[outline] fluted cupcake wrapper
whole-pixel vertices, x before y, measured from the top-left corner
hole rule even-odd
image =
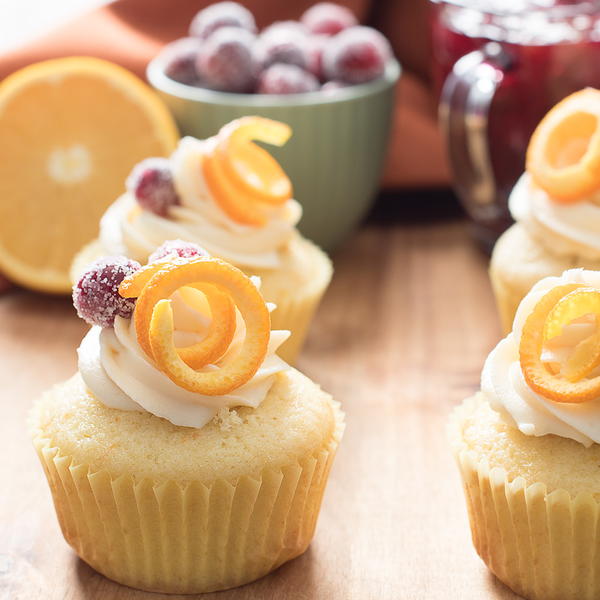
[[[506,471],[499,467],[490,468],[487,460],[479,458],[473,451],[461,447],[460,432],[451,424],[450,434],[463,482],[474,546],[485,563],[499,579],[523,597],[534,600],[590,600],[600,598],[600,505],[591,493],[580,493],[574,498],[563,488],[548,493],[545,485],[540,482],[528,483],[521,476],[509,481]],[[470,410],[471,403],[467,401],[457,411],[456,420],[460,422],[460,412]]]
[[[289,364],[294,365],[303,346],[314,314],[327,287],[328,281],[321,288],[315,289],[314,293],[295,297],[288,296],[278,299],[268,298],[278,306],[271,315],[271,323],[272,329],[285,329],[290,331],[291,335],[276,353]]]
[[[489,274],[495,299],[501,322],[503,334],[508,334],[512,328],[514,317],[521,301],[529,291],[520,288],[503,280],[493,269],[490,269]]]
[[[312,539],[328,476],[343,429],[342,413],[336,403],[337,428],[328,442],[319,450],[278,469],[265,468],[257,477],[241,477],[233,482],[220,478],[207,484],[200,481],[167,481],[137,480],[131,475],[114,476],[106,470],[95,471],[64,454],[39,432],[34,438],[34,443],[49,482],[59,522],[65,538],[83,560],[109,578],[126,585],[144,590],[171,593],[198,593],[225,589],[247,583],[263,576],[287,561],[303,553]]]

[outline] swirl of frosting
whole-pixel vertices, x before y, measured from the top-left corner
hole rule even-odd
[[[550,251],[561,256],[570,256],[575,255],[592,260],[600,260],[600,196],[596,194],[574,203],[561,203],[554,200],[545,190],[534,184],[529,173],[524,173],[515,186],[509,198],[509,209],[514,219],[525,227],[530,234]]]
[[[522,301],[515,317],[512,332],[496,346],[487,359],[482,373],[481,389],[493,408],[526,435],[539,436],[550,434],[572,439],[587,446],[600,442],[600,397],[584,403],[568,403],[552,401],[533,391],[526,383],[519,360],[519,346],[525,321],[545,294],[554,287],[573,283],[600,290],[600,272],[577,269],[564,271],[561,277],[549,277],[539,281]],[[583,322],[567,325],[564,329],[570,328],[568,344],[562,348],[544,349],[542,360],[552,362],[569,353],[574,346],[596,324]]]
[[[168,219],[139,208],[133,194],[127,192],[108,208],[100,223],[100,242],[108,254],[124,254],[131,258],[144,262],[150,253],[167,239],[178,239],[201,244],[209,253],[242,268],[275,269],[281,265],[281,254],[297,234],[296,226],[301,217],[302,211],[297,201],[290,199],[280,206],[268,207],[268,221],[262,226],[255,226],[240,224],[227,215],[212,195],[203,176],[202,162],[207,155],[213,152],[218,139],[199,140],[186,136],[180,142],[170,161],[175,187],[182,204],[170,207]]]
[[[290,367],[274,353],[290,334],[286,331],[271,331],[265,358],[255,374],[244,384],[228,394],[217,396],[209,396],[189,391],[181,387],[160,371],[139,345],[134,320],[117,317],[113,328],[92,327],[83,340],[78,350],[79,371],[86,385],[98,400],[109,407],[125,410],[146,411],[168,420],[176,425],[200,428],[213,419],[220,409],[240,406],[257,407],[264,400],[275,380],[276,374]],[[171,296],[174,319],[174,341],[177,346],[189,346],[202,340],[207,334],[210,324],[210,308],[202,294],[188,288],[182,288]],[[244,342],[246,331],[244,322],[238,312],[233,339],[225,354],[213,364],[203,367],[200,372],[210,373],[217,370],[232,360],[239,351]],[[274,305],[268,304],[269,310],[274,310]],[[254,284],[259,285],[259,281],[253,277]]]

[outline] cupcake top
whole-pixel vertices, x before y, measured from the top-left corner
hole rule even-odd
[[[292,197],[291,182],[279,165],[268,152],[252,141],[256,140],[274,145],[283,145],[292,133],[286,124],[258,117],[244,117],[228,124],[215,136],[206,140],[184,137],[169,159],[147,159],[135,167],[127,182],[127,191],[107,211],[100,222],[100,240],[105,252],[112,254],[122,254],[143,262],[152,251],[166,240],[180,239],[201,244],[211,254],[242,268],[259,269],[277,269],[281,263],[281,257],[297,234],[296,226],[301,216],[301,207]]]
[[[600,442],[600,272],[576,269],[566,271],[559,277],[548,277],[538,282],[522,301],[515,317],[512,331],[490,354],[483,369],[481,387],[491,406],[526,435],[540,436],[550,434],[572,439],[587,446]]]
[[[512,216],[528,230],[530,234],[553,253],[565,256],[576,255],[592,260],[600,258],[600,129],[597,122],[600,117],[600,91],[589,88],[573,94],[555,106],[540,123],[531,139],[527,154],[526,171],[514,188],[509,201],[509,206]]]
[[[290,367],[274,353],[290,334],[286,331],[271,331],[269,314],[275,307],[266,303],[260,294],[258,278],[249,278],[235,267],[211,256],[197,245],[176,240],[167,242],[156,250],[145,267],[125,257],[108,257],[93,263],[74,286],[73,299],[79,315],[93,325],[78,349],[80,374],[92,394],[106,406],[124,410],[147,411],[176,425],[201,428],[221,412],[238,406],[257,407],[264,400],[279,374]]]

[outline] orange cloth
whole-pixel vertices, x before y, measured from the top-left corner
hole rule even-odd
[[[436,106],[428,79],[427,0],[347,0],[339,2],[349,7],[361,21],[380,29],[390,40],[404,71],[398,90],[392,137],[383,183],[385,187],[411,187],[444,185],[449,183],[449,172],[441,138],[437,127]],[[117,0],[111,4],[89,12],[29,44],[0,56],[0,78],[30,63],[55,57],[74,55],[97,56],[122,65],[143,77],[146,64],[164,44],[186,34],[189,23],[197,10],[212,2],[205,0]],[[248,0],[243,2],[254,14],[260,28],[276,20],[297,19],[315,0],[297,0],[290,2],[275,0]]]

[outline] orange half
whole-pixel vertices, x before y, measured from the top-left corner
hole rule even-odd
[[[0,271],[19,284],[45,292],[68,293],[71,288],[69,269],[75,253],[97,235],[98,222],[106,208],[123,192],[125,179],[135,164],[148,156],[167,156],[174,148],[179,138],[174,122],[166,107],[152,90],[138,78],[123,68],[103,60],[77,57],[57,59],[31,65],[6,78],[0,85],[0,252]]]

